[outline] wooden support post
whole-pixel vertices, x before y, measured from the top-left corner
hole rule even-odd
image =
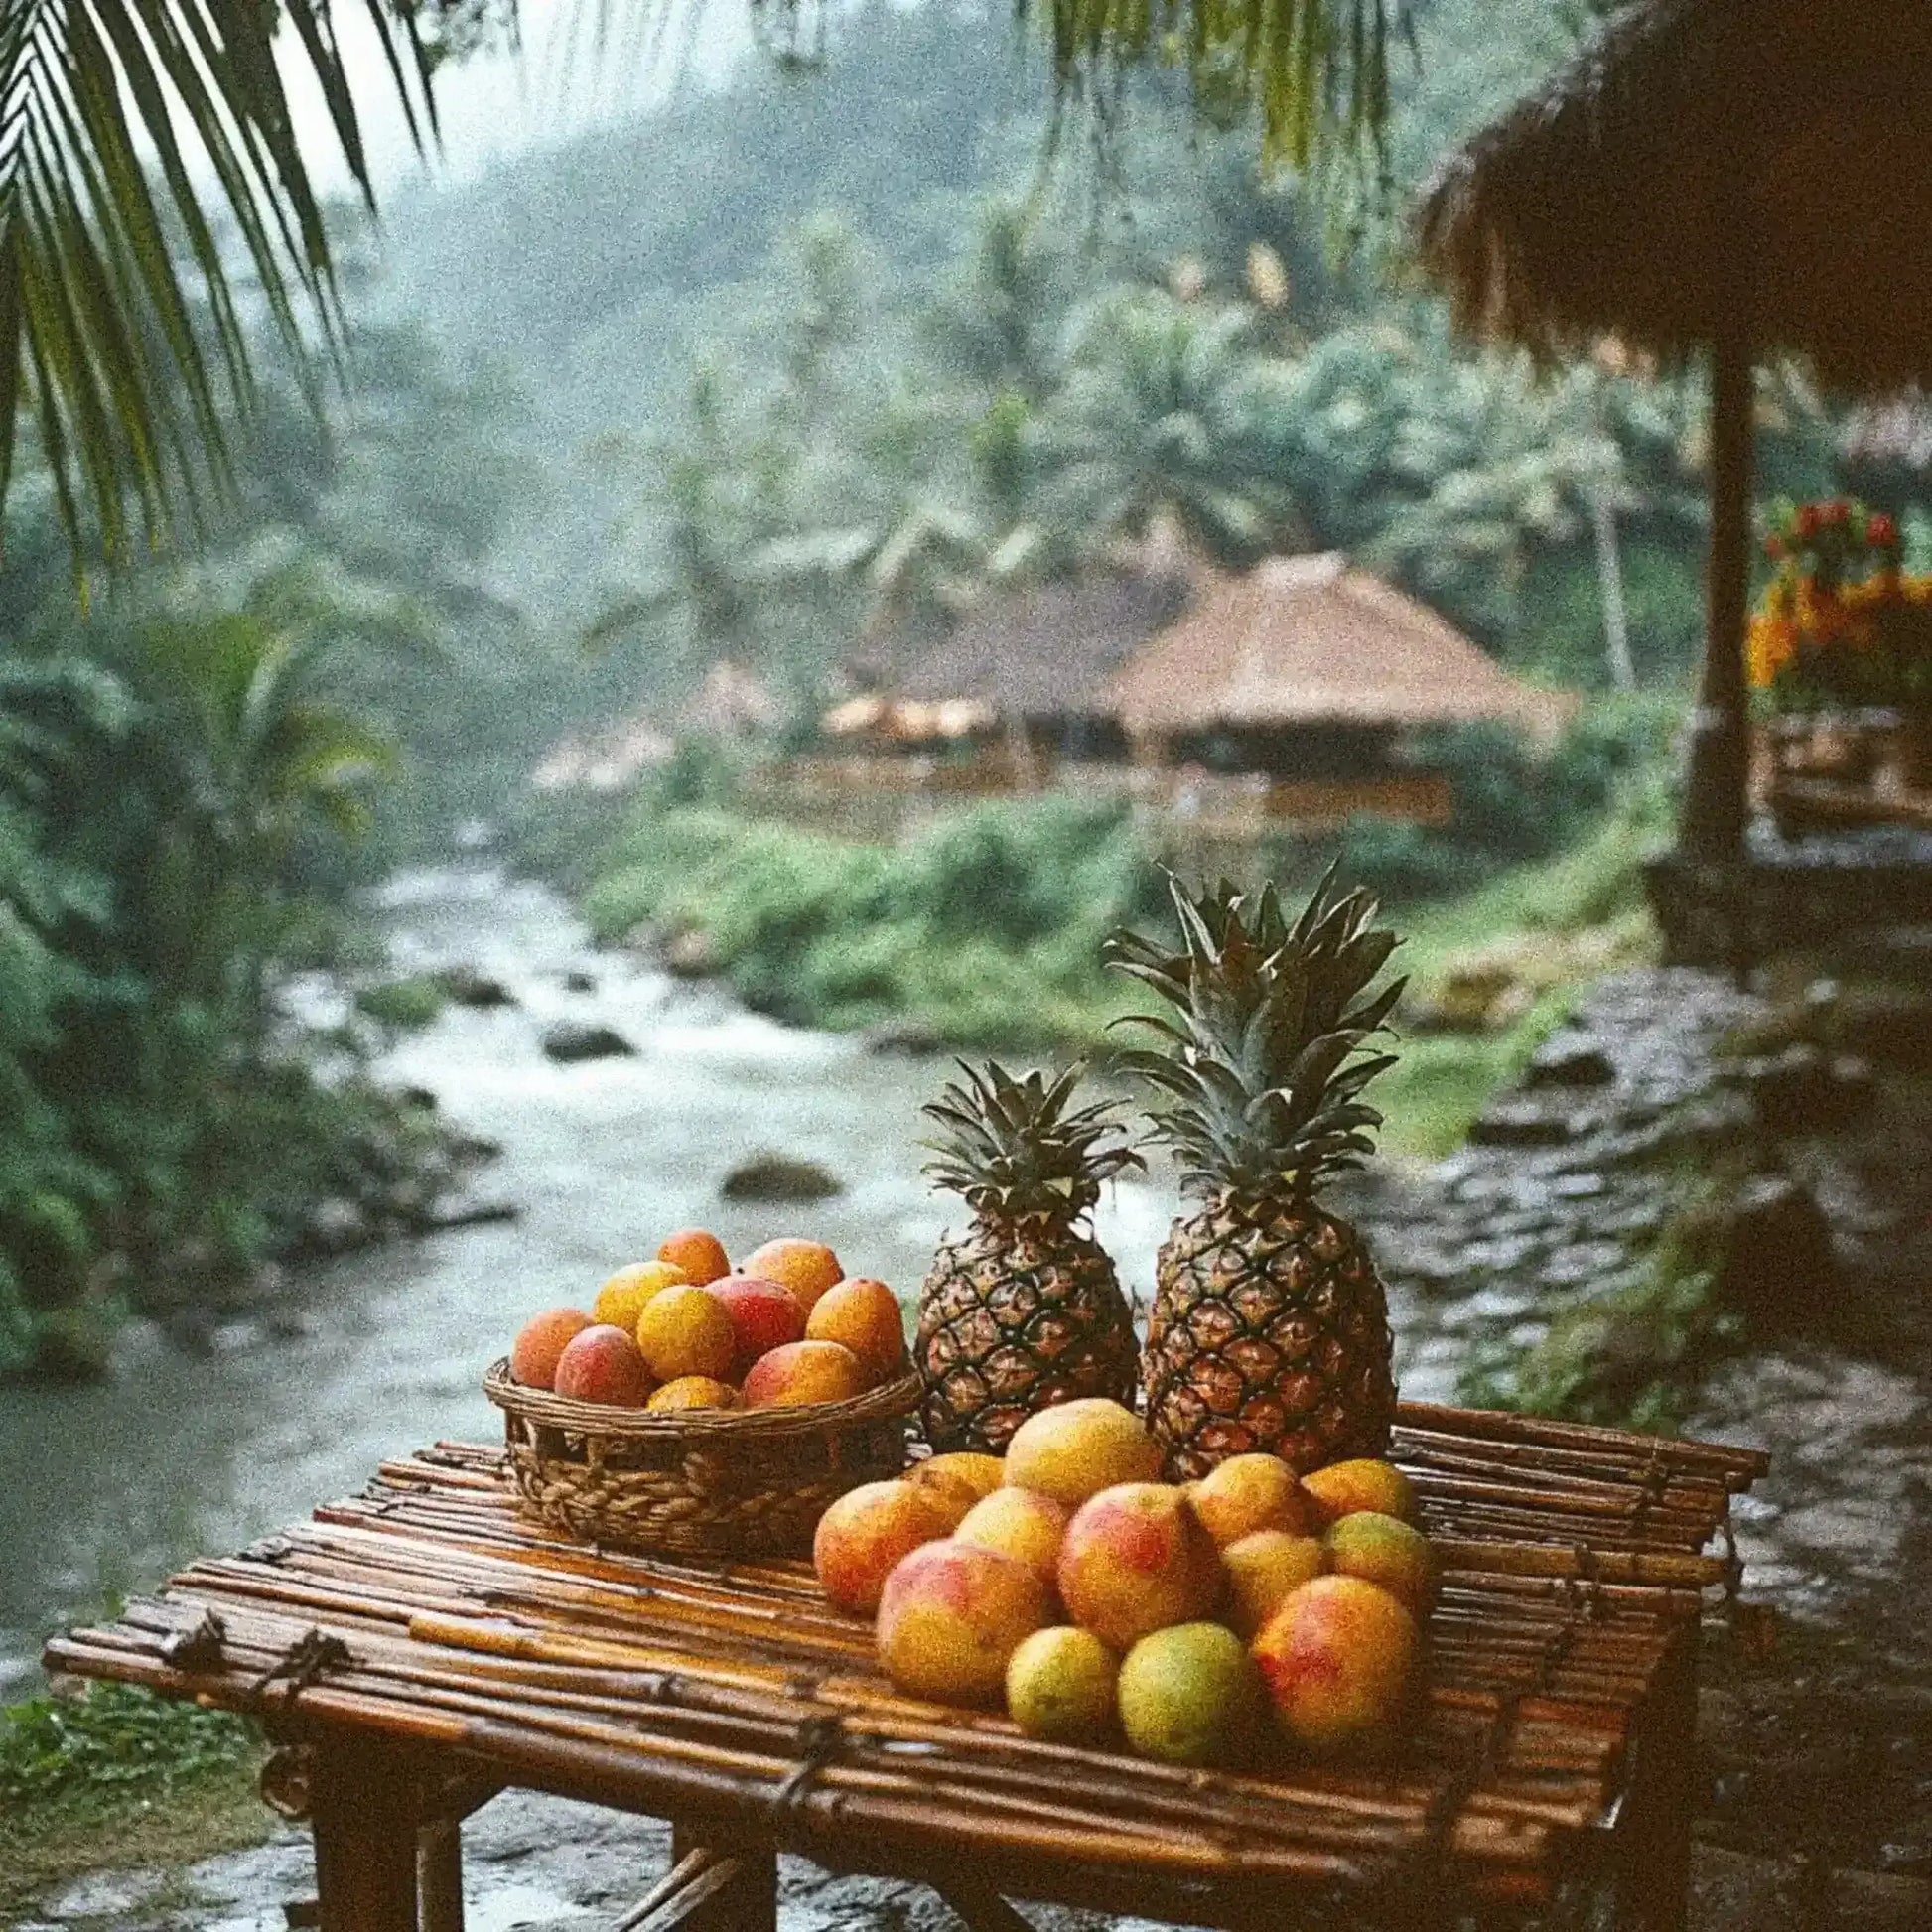
[[[646,1916],[634,1920],[637,1932],[776,1932],[776,1857],[770,1847],[703,1843],[704,1835],[674,1824],[672,1852],[674,1880],[682,1870],[691,1874],[671,1895],[658,1899]]]
[[[418,1932],[417,1794],[415,1778],[395,1754],[364,1740],[333,1736],[318,1743],[313,1771],[311,1798],[322,1932]]]
[[[418,1832],[417,1859],[420,1932],[465,1932],[461,1825],[456,1818],[440,1818],[423,1825]]]
[[[1693,1620],[1682,1629],[1658,1675],[1642,1715],[1628,1818],[1619,1832],[1616,1890],[1618,1932],[1685,1932],[1693,1823],[1699,1793],[1696,1734],[1699,1628]]]
[[[1744,645],[1749,567],[1754,383],[1750,333],[1741,304],[1713,347],[1711,412],[1711,523],[1707,589],[1707,635],[1697,709],[1691,722],[1689,767],[1681,843],[1686,858],[1727,864],[1741,857],[1747,806],[1748,727]]]
[[[982,1879],[962,1872],[931,1881],[933,1888],[971,1932],[1035,1932],[1030,1922],[997,1891]]]

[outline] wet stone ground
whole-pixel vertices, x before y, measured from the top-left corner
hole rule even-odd
[[[1694,1932],[1932,1932],[1932,995],[1892,994],[1889,1009],[1814,984],[1794,996],[1800,1041],[1742,1059],[1717,1052],[1725,1037],[1766,1025],[1766,1004],[1709,975],[1662,969],[1619,974],[1596,988],[1516,1088],[1491,1105],[1467,1148],[1430,1173],[1382,1177],[1348,1204],[1375,1233],[1395,1301],[1407,1394],[1452,1400],[1472,1365],[1536,1342],[1567,1311],[1641,1274],[1645,1255],[1697,1182],[1720,1171],[1753,1203],[1746,1334],[1703,1375],[1689,1402],[1688,1432],[1768,1448],[1772,1473],[1735,1511],[1742,1592],[1709,1615],[1700,1737],[1705,1769],[1691,1911]],[[470,1932],[610,1925],[666,1867],[669,1836],[662,1827],[549,1799],[509,1796],[489,1804],[465,1826]],[[281,1932],[287,1904],[313,1895],[307,1837],[286,1830],[264,1845],[184,1870],[95,1873],[44,1901],[35,1924],[88,1932]],[[789,1859],[781,1864],[783,1932],[956,1925],[931,1892],[834,1875]],[[1029,1906],[1040,1932],[1071,1932],[1107,1921]]]

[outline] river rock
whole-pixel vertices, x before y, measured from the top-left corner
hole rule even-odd
[[[515,999],[502,982],[466,963],[444,969],[435,975],[436,982],[448,1000],[457,1005],[478,1010],[487,1010],[515,1006]]]
[[[757,1153],[733,1169],[721,1183],[721,1195],[729,1201],[811,1202],[842,1193],[844,1183],[825,1167],[812,1161],[776,1153]]]
[[[545,1030],[541,1043],[543,1053],[553,1061],[568,1064],[610,1057],[634,1056],[637,1048],[613,1029],[598,1023],[565,1021],[556,1023]]]
[[[562,977],[563,984],[566,990],[574,993],[587,994],[594,993],[597,989],[597,981],[592,973],[579,969],[573,969],[565,972]]]
[[[1522,1148],[1557,1147],[1574,1140],[1597,1124],[1596,1113],[1567,1099],[1519,1093],[1493,1102],[1472,1125],[1467,1139],[1475,1146]]]
[[[305,1217],[298,1244],[315,1254],[332,1255],[345,1253],[366,1245],[375,1238],[375,1229],[366,1210],[356,1201],[344,1197],[329,1197],[315,1203]]]
[[[1522,1082],[1524,1086],[1594,1087],[1610,1084],[1615,1075],[1614,1063],[1601,1044],[1587,1035],[1559,1034],[1543,1043],[1533,1055]]]
[[[429,1202],[413,1223],[422,1230],[432,1231],[514,1222],[520,1218],[521,1208],[515,1203],[503,1200],[458,1195]]]
[[[672,933],[663,943],[660,957],[664,969],[674,977],[682,979],[699,979],[715,976],[723,967],[716,941],[701,928],[691,927]]]
[[[946,1042],[939,1031],[929,1022],[914,1016],[904,1016],[867,1029],[861,1036],[867,1051],[878,1054],[915,1057],[935,1054],[944,1050]]]

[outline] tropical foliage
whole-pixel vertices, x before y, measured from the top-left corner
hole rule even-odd
[[[75,553],[91,539],[115,562],[162,538],[183,509],[193,516],[228,483],[226,420],[253,399],[257,345],[246,318],[253,290],[291,355],[337,345],[344,321],[336,263],[314,169],[321,158],[302,150],[291,92],[311,87],[326,108],[330,144],[372,206],[360,85],[328,0],[18,0],[0,20],[0,507],[7,501],[22,402],[36,423],[58,512]],[[1131,69],[1178,51],[1201,107],[1219,114],[1255,112],[1266,157],[1306,165],[1322,154],[1358,159],[1373,149],[1389,108],[1390,29],[1401,0],[1291,0],[1271,8],[1264,33],[1258,11],[1174,0],[1159,33],[1146,15],[1084,0],[1056,0],[1042,12],[1056,93],[1085,102],[1104,131]],[[515,21],[515,0],[360,0],[395,91],[419,142],[435,131],[435,69]],[[828,12],[790,5],[759,18],[790,67],[822,56]],[[636,0],[631,16],[661,19],[670,0]],[[982,22],[982,62],[998,47],[992,21]],[[583,7],[599,37],[612,9]]]

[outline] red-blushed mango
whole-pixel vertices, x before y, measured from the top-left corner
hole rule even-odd
[[[510,1353],[510,1372],[515,1382],[532,1388],[553,1389],[558,1360],[571,1340],[594,1324],[591,1314],[573,1308],[552,1309],[532,1317],[516,1335]]]
[[[844,1401],[863,1393],[869,1384],[859,1359],[838,1343],[802,1340],[779,1346],[757,1360],[745,1377],[742,1387],[746,1407],[783,1406]]]
[[[725,1305],[737,1341],[730,1373],[741,1379],[759,1358],[782,1345],[804,1339],[805,1317],[795,1298],[782,1285],[747,1275],[728,1275],[708,1285],[706,1291]]]
[[[1334,1523],[1323,1538],[1330,1570],[1336,1574],[1354,1576],[1389,1589],[1418,1619],[1426,1615],[1434,1592],[1436,1577],[1435,1553],[1428,1539],[1406,1522],[1384,1513],[1355,1512]]]
[[[1218,1551],[1176,1486],[1137,1481],[1106,1488],[1082,1504],[1067,1527],[1056,1572],[1059,1592],[1071,1619],[1122,1653],[1156,1629],[1209,1617],[1219,1599],[1225,1582]]]
[[[904,1372],[907,1358],[903,1319],[897,1298],[887,1283],[871,1278],[847,1278],[826,1291],[811,1308],[804,1331],[806,1338],[839,1342],[859,1357],[875,1384]]]
[[[1373,1458],[1356,1458],[1327,1465],[1301,1477],[1303,1490],[1314,1501],[1322,1528],[1354,1512],[1373,1511],[1413,1522],[1415,1514],[1414,1492],[1406,1476],[1388,1462]]]
[[[1068,1744],[1099,1743],[1114,1726],[1119,1659],[1093,1634],[1070,1625],[1055,1625],[1032,1633],[1015,1650],[1005,1673],[1008,1716],[1029,1737]]]
[[[1258,1530],[1277,1530],[1304,1536],[1318,1527],[1314,1506],[1304,1493],[1293,1469],[1280,1457],[1266,1453],[1246,1453],[1229,1458],[1187,1489],[1197,1516],[1219,1547],[1224,1547]]]
[[[679,1268],[691,1283],[702,1286],[731,1273],[731,1266],[726,1251],[716,1236],[705,1230],[689,1228],[676,1231],[659,1244],[656,1258]]]
[[[1166,1627],[1141,1638],[1122,1660],[1117,1691],[1119,1716],[1130,1746],[1141,1754],[1168,1763],[1190,1766],[1228,1766],[1248,1756],[1263,1728],[1268,1704],[1257,1669],[1240,1638],[1217,1622],[1195,1621]]]
[[[779,1283],[795,1296],[807,1315],[820,1298],[846,1276],[835,1252],[827,1245],[800,1237],[779,1237],[763,1244],[743,1261],[740,1272]]]
[[[646,1304],[637,1321],[636,1342],[653,1374],[663,1382],[695,1375],[726,1380],[731,1374],[738,1347],[737,1332],[726,1305],[708,1288],[696,1285],[679,1285],[663,1289]]]
[[[820,1518],[813,1541],[813,1564],[821,1589],[834,1605],[855,1614],[871,1615],[878,1609],[885,1583],[898,1563],[914,1549],[945,1536],[949,1525],[930,1499],[903,1481],[889,1480],[864,1484],[835,1499]]]
[[[735,1409],[741,1405],[737,1389],[718,1379],[702,1376],[683,1376],[666,1383],[652,1394],[645,1406],[649,1411],[672,1412],[702,1409]]]
[[[1104,1398],[1082,1398],[1047,1408],[1028,1418],[1015,1433],[1006,1449],[1004,1480],[1010,1485],[1045,1493],[1073,1510],[1102,1490],[1124,1483],[1154,1481],[1160,1474],[1162,1452],[1139,1419],[1122,1405]]]
[[[565,1347],[557,1361],[554,1389],[558,1395],[581,1401],[625,1407],[641,1407],[654,1387],[649,1370],[633,1338],[622,1329],[610,1324],[594,1324],[580,1331]]]
[[[659,1260],[630,1264],[612,1275],[601,1288],[594,1304],[594,1315],[598,1322],[619,1326],[633,1334],[642,1310],[653,1296],[664,1288],[684,1284],[688,1278],[671,1264]]]
[[[1412,1708],[1418,1686],[1421,1646],[1416,1620],[1394,1595],[1360,1578],[1328,1575],[1314,1579],[1292,1592],[1255,1638],[1252,1652],[1267,1686],[1279,1726],[1291,1737],[1314,1751],[1334,1751],[1384,1742],[1397,1733]]]
[[[994,1550],[1028,1563],[1050,1587],[1055,1582],[1059,1555],[1070,1518],[1064,1506],[1037,1492],[1002,1487],[974,1504],[952,1533],[959,1541]]]
[[[1024,1639],[1049,1622],[1051,1595],[1030,1567],[1002,1554],[949,1540],[927,1543],[902,1559],[889,1577],[882,1593],[877,1624],[878,1653],[887,1675],[900,1691],[948,1703],[974,1705],[995,1704],[1003,1695],[1009,1661]]]
[[[1223,1548],[1221,1557],[1228,1579],[1232,1625],[1243,1637],[1253,1638],[1293,1590],[1327,1570],[1326,1551],[1318,1539],[1271,1529],[1252,1532]]]
[[[977,1452],[961,1451],[932,1456],[909,1466],[902,1478],[927,1491],[950,1515],[949,1530],[955,1528],[973,1506],[1001,1485],[1001,1464],[999,1458]]]

